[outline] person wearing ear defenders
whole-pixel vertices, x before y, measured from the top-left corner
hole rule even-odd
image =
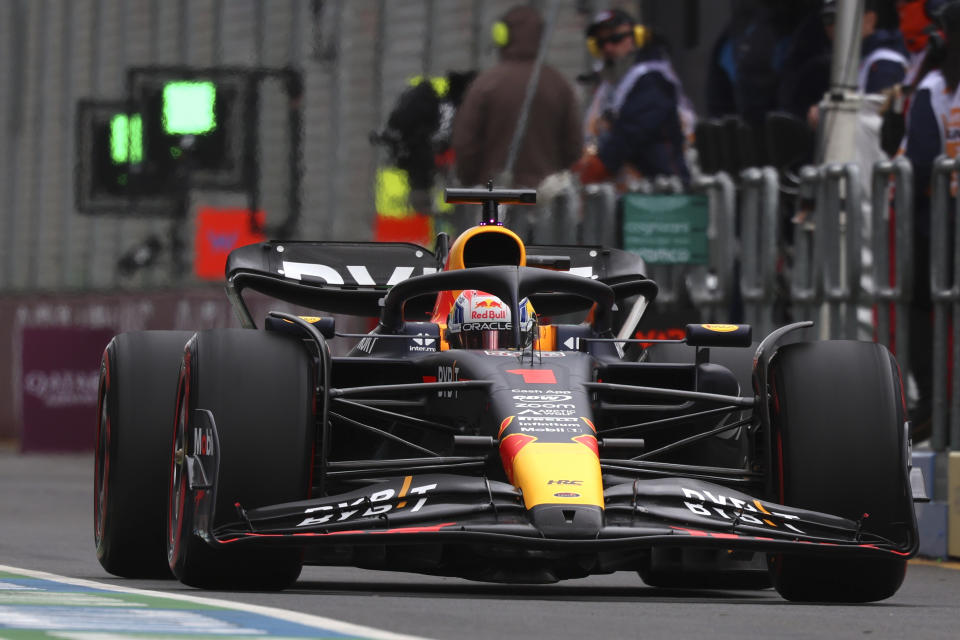
[[[694,112],[669,61],[664,44],[647,28],[636,23],[630,15],[618,8],[596,14],[586,30],[587,47],[598,60],[601,81],[594,95],[585,120],[586,150],[574,167],[582,183],[589,183],[614,179],[627,190],[640,178],[652,179],[658,176],[677,176],[686,184],[690,179],[684,154],[688,131],[692,132]]]

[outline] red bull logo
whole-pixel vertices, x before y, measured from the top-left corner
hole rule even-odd
[[[498,300],[491,298],[485,298],[476,302],[475,305],[476,308],[492,308],[503,309],[503,303]]]
[[[503,320],[507,319],[507,311],[502,309],[501,310],[493,309],[474,309],[471,314],[471,320],[477,321],[478,320]]]

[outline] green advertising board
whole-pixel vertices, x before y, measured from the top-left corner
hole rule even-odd
[[[709,256],[707,229],[709,221],[708,196],[701,194],[647,194],[631,193],[623,196],[623,248],[639,255],[649,264],[707,264]]]

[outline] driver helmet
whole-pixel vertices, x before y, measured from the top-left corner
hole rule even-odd
[[[452,348],[477,349],[504,349],[523,348],[532,344],[534,331],[536,325],[533,307],[527,298],[520,300],[519,305],[521,344],[515,346],[510,306],[498,297],[478,290],[464,290],[458,296],[449,315],[447,326],[447,339]]]

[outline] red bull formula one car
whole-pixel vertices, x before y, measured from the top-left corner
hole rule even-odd
[[[530,246],[497,222],[497,204],[533,202],[535,191],[465,189],[448,191],[449,201],[482,203],[484,222],[435,252],[410,244],[271,241],[234,250],[227,263],[227,290],[245,329],[132,332],[116,336],[105,351],[101,369],[95,481],[95,536],[98,558],[107,572],[133,577],[173,574],[186,584],[207,588],[284,588],[296,580],[304,563],[408,571],[508,583],[542,583],[624,570],[637,572],[649,585],[700,588],[774,587],[787,599],[854,602],[882,600],[897,592],[918,542],[910,451],[900,374],[893,356],[880,344],[846,341],[797,341],[809,322],[783,327],[754,343],[748,325],[688,325],[685,340],[641,343],[631,337],[657,290],[637,256],[604,247]],[[248,289],[328,314],[311,318],[273,311],[258,325],[243,295]],[[370,333],[338,332],[333,315],[378,317]]]

